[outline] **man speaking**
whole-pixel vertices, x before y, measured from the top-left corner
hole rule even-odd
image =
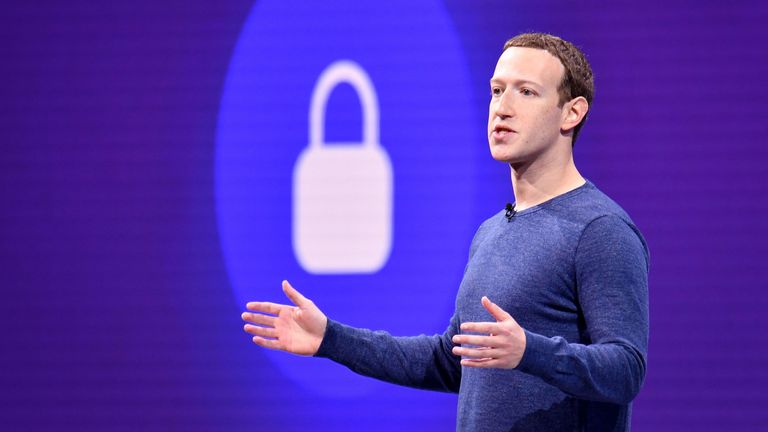
[[[385,332],[350,327],[329,319],[285,280],[282,289],[295,306],[251,301],[242,316],[255,345],[296,354],[329,358],[363,375],[405,386],[458,393],[457,431],[629,431],[632,399],[639,393],[645,375],[648,334],[648,248],[642,236],[627,214],[613,201],[580,175],[573,161],[573,146],[586,117],[594,94],[593,73],[583,53],[569,42],[547,34],[527,33],[507,40],[490,82],[488,138],[492,158],[510,165],[515,201],[481,224],[472,241],[467,266],[457,294],[455,311],[445,332],[437,336],[394,337]]]

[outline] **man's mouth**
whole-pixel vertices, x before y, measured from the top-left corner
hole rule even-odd
[[[500,124],[495,126],[492,133],[492,137],[495,139],[501,139],[512,133],[517,133],[513,129],[505,125]]]

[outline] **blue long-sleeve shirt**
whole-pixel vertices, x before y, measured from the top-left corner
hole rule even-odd
[[[330,358],[361,374],[406,386],[459,393],[457,424],[458,431],[629,431],[632,398],[638,394],[645,375],[648,334],[648,250],[644,239],[625,212],[590,182],[582,186],[539,205],[519,212],[508,222],[504,210],[482,223],[472,242],[469,259],[456,299],[456,310],[444,334],[431,336],[394,337],[385,332],[348,327],[331,319],[317,356]],[[462,367],[452,352],[452,336],[458,333],[461,322],[495,321],[479,302],[484,294],[510,314],[526,331],[526,349],[517,369],[485,369]]]

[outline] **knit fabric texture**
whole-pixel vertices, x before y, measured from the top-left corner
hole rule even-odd
[[[583,186],[515,214],[509,221],[502,210],[481,225],[471,243],[469,258],[456,299],[455,311],[445,332],[434,336],[395,337],[386,332],[355,328],[330,320],[317,356],[329,358],[361,374],[405,386],[459,393],[456,430],[477,432],[514,431],[629,431],[632,401],[640,389],[645,375],[649,326],[648,317],[648,248],[642,236],[625,211],[588,181]],[[484,295],[508,312],[525,329],[526,345],[521,363],[514,369],[489,369],[462,367],[459,358],[451,353],[453,337],[462,323],[495,321],[480,303]]]

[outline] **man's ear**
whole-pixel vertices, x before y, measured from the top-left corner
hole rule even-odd
[[[580,96],[573,99],[565,104],[564,116],[561,125],[561,130],[564,132],[568,132],[577,126],[585,117],[589,109],[589,104],[583,96]]]

